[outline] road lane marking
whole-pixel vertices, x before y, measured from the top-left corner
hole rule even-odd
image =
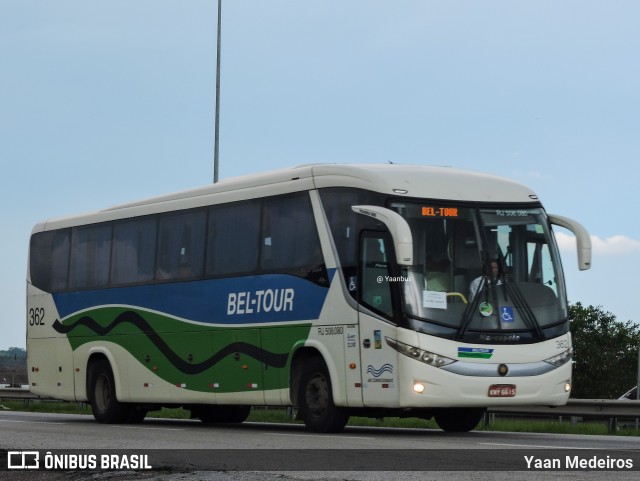
[[[185,429],[179,428],[169,428],[149,427],[145,427],[138,425],[127,426],[123,425],[116,426],[108,426],[114,428],[134,429],[157,430],[180,431]],[[7,420],[5,419],[1,422],[12,423],[17,423],[40,424],[65,425],[69,425],[73,423],[45,421],[37,421],[15,420]]]
[[[575,449],[583,449],[588,450],[594,448],[584,447],[576,447],[558,446],[542,445],[520,444],[498,443],[477,443],[483,445],[498,446],[513,447],[521,447],[541,449],[566,449],[570,450]]]
[[[9,420],[5,419],[1,422],[25,423],[34,424],[53,424],[64,425],[69,423],[60,422],[46,421],[35,421],[15,420]]]
[[[170,428],[150,427],[146,427],[139,425],[112,425],[107,427],[114,429],[122,428],[123,429],[149,430],[155,430],[176,431],[182,431],[185,429],[181,428]]]
[[[269,435],[282,436],[288,436],[309,437],[313,437],[318,439],[327,438],[353,439],[371,440],[376,439],[372,437],[356,436],[334,435],[323,435],[325,434],[319,436],[315,434],[299,434],[277,433],[269,433]]]

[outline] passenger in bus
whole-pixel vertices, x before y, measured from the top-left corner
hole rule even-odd
[[[475,296],[480,288],[482,284],[483,279],[486,279],[488,285],[499,285],[503,283],[500,278],[501,274],[500,269],[500,264],[498,259],[494,259],[486,266],[487,275],[481,276],[478,277],[471,282],[469,289],[469,299],[472,300]]]

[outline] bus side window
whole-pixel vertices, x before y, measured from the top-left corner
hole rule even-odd
[[[365,229],[374,229],[379,227],[379,223],[371,218],[356,214],[350,207],[354,205],[382,205],[383,199],[380,194],[358,189],[339,187],[320,188],[320,193],[323,205],[338,255],[340,264],[349,294],[355,299],[359,298],[357,293],[359,232]]]
[[[145,218],[130,220],[114,223],[112,260],[111,265],[111,284],[120,285],[151,281],[154,276],[154,268],[156,245],[156,220],[154,216]]]
[[[261,267],[264,272],[280,272],[299,276],[320,284],[324,284],[328,282],[318,234],[309,195],[305,193],[279,197],[265,200],[263,215],[263,228],[261,246]]]
[[[55,292],[63,290],[67,287],[67,283],[70,249],[70,229],[62,229],[62,230],[43,232],[34,234],[31,239],[30,250],[30,263],[31,283],[40,289],[49,292]]]
[[[209,229],[207,239],[207,264],[206,275],[211,276],[238,275],[251,273],[256,271],[258,262],[261,209],[260,201],[245,201],[218,205],[211,207],[209,218]]]
[[[107,287],[109,280],[109,271],[111,248],[111,224],[106,223],[72,228],[71,241],[71,254],[69,280],[69,287],[77,289]]]
[[[206,212],[202,210],[197,210],[162,216],[159,223],[158,248],[156,268],[156,280],[175,280],[195,278],[202,275],[204,267],[204,254],[206,219]]]
[[[388,251],[389,243],[384,235],[379,233],[364,233],[361,242],[361,302],[377,311],[378,311],[389,317],[393,317],[393,309],[391,284],[392,280],[390,276],[389,266]]]

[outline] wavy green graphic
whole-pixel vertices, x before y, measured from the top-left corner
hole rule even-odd
[[[138,309],[108,307],[86,311],[68,318],[62,323],[56,321],[53,326],[56,331],[66,334],[74,351],[85,343],[102,340],[112,342],[124,348],[153,374],[168,382],[190,390],[205,392],[225,393],[286,388],[289,384],[290,354],[295,343],[308,339],[311,324],[303,324],[257,327],[222,328],[189,323],[167,316]]]

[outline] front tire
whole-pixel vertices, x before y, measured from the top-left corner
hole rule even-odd
[[[441,429],[447,432],[468,432],[476,428],[483,416],[485,411],[485,408],[451,408],[447,409],[444,409],[435,414],[434,417],[436,422]]]
[[[103,358],[90,364],[89,371],[89,398],[91,405],[94,418],[101,423],[122,423],[126,422],[131,410],[129,405],[118,401],[113,373],[109,362]]]
[[[341,432],[349,420],[349,415],[346,409],[334,406],[331,382],[326,365],[320,357],[314,357],[305,362],[301,375],[297,398],[299,412],[307,428],[311,431],[320,433]]]

